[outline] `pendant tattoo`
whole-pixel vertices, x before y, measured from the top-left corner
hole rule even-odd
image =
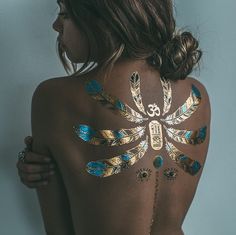
[[[162,148],[163,144],[162,129],[161,124],[156,120],[154,120],[149,123],[150,138],[151,144],[151,145],[154,150],[160,150]]]

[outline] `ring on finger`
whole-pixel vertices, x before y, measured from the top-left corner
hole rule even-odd
[[[24,150],[19,152],[18,155],[18,159],[22,162],[24,163],[25,161],[26,150],[24,148]]]
[[[18,158],[21,162],[25,163],[25,160],[27,152],[29,152],[29,150],[26,146],[24,149],[25,150],[20,151],[18,154]]]

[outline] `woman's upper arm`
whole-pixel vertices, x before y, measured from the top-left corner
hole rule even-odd
[[[62,177],[58,169],[55,174],[51,176],[48,185],[41,187],[37,188],[37,193],[40,205],[46,232],[49,235],[73,235],[74,233],[73,225],[70,210],[70,204],[68,199],[67,194],[63,181]],[[52,112],[52,108],[50,104],[51,86],[50,79],[48,83],[47,81],[41,83],[34,92],[32,100],[31,112],[31,116],[32,134],[33,140],[32,151],[41,154],[50,155],[47,146],[47,133],[48,129],[50,112]]]

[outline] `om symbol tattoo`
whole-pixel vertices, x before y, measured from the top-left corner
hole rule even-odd
[[[151,113],[150,114],[147,110],[147,114],[151,117],[158,116],[160,116],[160,109],[157,105],[156,103],[152,103],[154,104],[149,104],[148,107],[149,108]]]

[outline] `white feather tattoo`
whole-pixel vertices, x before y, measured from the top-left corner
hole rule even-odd
[[[138,73],[139,72],[134,72],[130,78],[130,87],[132,96],[137,108],[144,114],[146,115],[145,109],[142,102],[142,98],[140,88],[140,77]]]
[[[200,103],[201,99],[201,95],[198,89],[193,84],[191,90],[190,95],[184,104],[178,108],[175,112],[167,116],[166,118],[160,120],[170,124],[168,125],[173,125],[178,124],[184,121],[190,117],[197,109]]]

